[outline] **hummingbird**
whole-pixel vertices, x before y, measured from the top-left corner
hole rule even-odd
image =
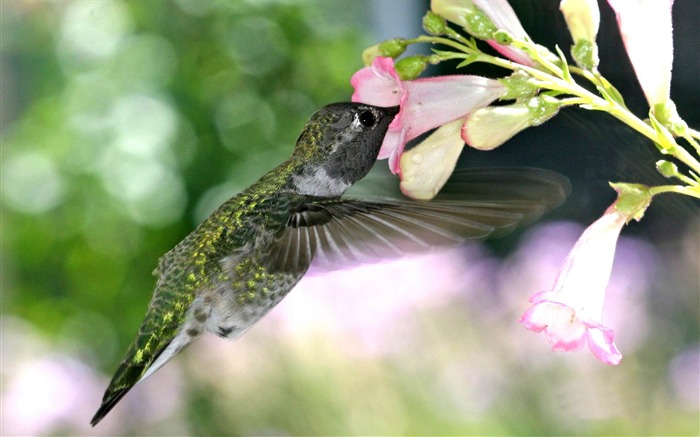
[[[284,298],[304,275],[312,264],[334,268],[456,244],[468,238],[484,237],[536,218],[565,199],[567,180],[556,173],[540,170],[456,172],[456,182],[446,186],[444,199],[431,201],[385,198],[356,198],[344,196],[345,191],[368,174],[376,160],[389,125],[399,111],[399,107],[378,107],[365,104],[344,102],[327,105],[313,114],[303,129],[290,158],[263,176],[255,183],[224,203],[183,240],[161,258],[153,274],[157,277],[154,293],[139,331],[107,388],[99,408],[90,423],[95,427],[134,385],[152,374],[207,331],[231,340],[238,338]]]

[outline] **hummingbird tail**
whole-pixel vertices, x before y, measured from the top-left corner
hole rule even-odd
[[[111,410],[132,387],[127,387],[129,388],[124,388],[114,391],[107,390],[103,399],[101,405],[93,417],[90,423],[93,427],[97,425]]]
[[[167,343],[152,359],[136,364],[127,358],[122,362],[110,383],[104,395],[100,406],[90,422],[93,427],[99,423],[134,385],[151,373],[152,364],[162,353],[168,347]],[[126,357],[132,357],[131,350]]]

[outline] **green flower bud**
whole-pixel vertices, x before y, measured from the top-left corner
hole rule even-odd
[[[376,57],[386,57],[395,58],[401,55],[406,49],[408,45],[404,39],[399,38],[395,38],[369,47],[362,52],[362,59],[365,66],[369,66]]]
[[[379,49],[382,54],[382,56],[386,57],[395,58],[399,56],[404,53],[408,45],[405,39],[399,38],[394,38],[379,44]]]
[[[660,174],[667,178],[671,178],[676,176],[678,174],[678,170],[677,166],[673,163],[665,160],[660,160],[656,162],[656,167]]]
[[[420,55],[406,57],[401,59],[395,63],[394,67],[401,80],[412,80],[418,77],[426,68],[429,62],[428,57]]]
[[[423,29],[430,35],[438,36],[446,33],[447,29],[447,24],[444,18],[430,11],[428,11],[423,19]]]

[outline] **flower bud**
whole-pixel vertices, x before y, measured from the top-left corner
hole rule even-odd
[[[405,57],[396,62],[394,66],[401,80],[412,80],[418,77],[426,68],[429,62],[428,57],[421,55],[415,55],[413,56]]]
[[[395,58],[404,53],[408,45],[404,39],[400,38],[394,38],[369,47],[363,51],[362,57],[364,65],[367,66],[371,65],[373,60],[378,57],[382,57]]]
[[[379,44],[379,49],[383,57],[388,57],[395,58],[399,56],[404,53],[408,45],[405,39],[401,38],[395,38],[383,42]]]
[[[678,170],[677,166],[673,163],[665,160],[658,160],[656,164],[657,169],[660,174],[667,178],[672,178],[678,174]]]
[[[444,18],[434,13],[435,12],[428,11],[423,19],[423,29],[430,35],[438,36],[446,33],[447,28],[447,24]]]

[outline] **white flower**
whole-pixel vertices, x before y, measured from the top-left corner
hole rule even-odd
[[[651,108],[668,103],[670,93],[670,86],[673,55],[672,17],[671,12],[673,0],[607,0],[616,14],[619,29],[628,55],[647,100]]]

